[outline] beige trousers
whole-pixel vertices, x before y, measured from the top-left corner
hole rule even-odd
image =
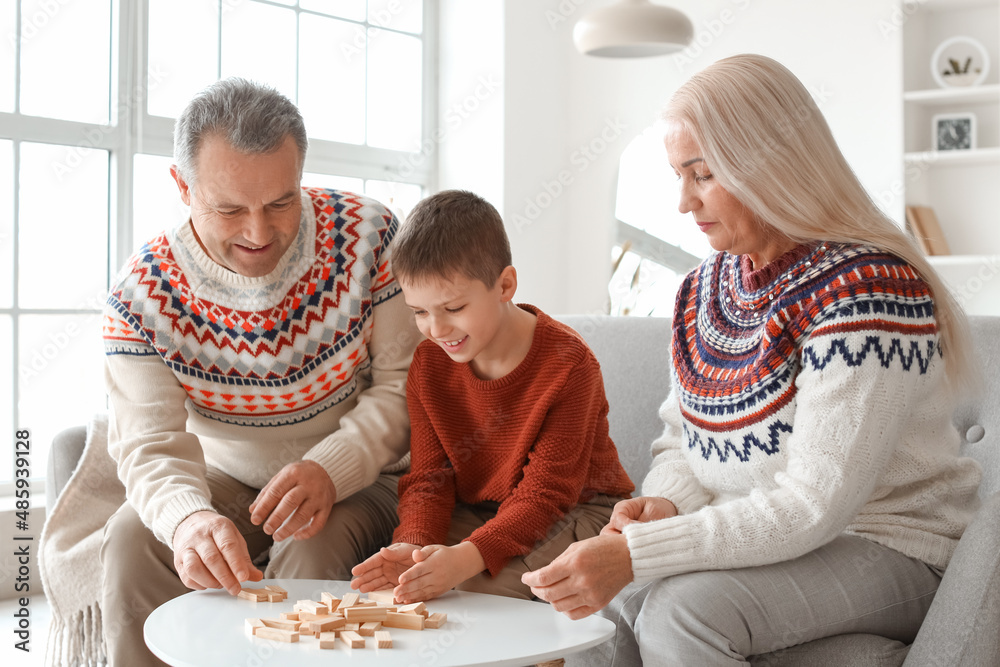
[[[588,503],[578,505],[557,522],[531,552],[523,556],[515,557],[493,578],[485,571],[457,586],[457,590],[486,593],[530,600],[535,599],[528,586],[521,582],[521,574],[546,566],[574,542],[596,536],[609,521],[614,505],[621,499],[598,495]],[[473,506],[460,504],[454,509],[447,545],[457,544],[496,515],[496,506]]]
[[[210,467],[206,473],[213,505],[219,513],[232,519],[246,541],[251,558],[256,562],[270,558],[264,574],[268,578],[299,578],[350,580],[352,567],[390,542],[397,522],[397,475],[381,475],[375,484],[334,505],[326,525],[320,533],[304,542],[288,539],[276,544],[261,528],[251,523],[248,508],[259,492]],[[157,540],[127,501],[111,518],[105,528],[101,557],[104,574],[102,606],[102,622],[110,667],[139,667],[162,664],[147,648],[143,639],[143,625],[147,617],[158,605],[190,591],[179,579],[173,564],[173,550]]]

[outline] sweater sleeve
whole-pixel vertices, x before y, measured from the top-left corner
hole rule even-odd
[[[713,495],[698,480],[684,456],[682,448],[683,440],[679,402],[676,392],[672,390],[659,409],[659,415],[664,423],[664,432],[652,445],[653,459],[650,470],[644,480],[642,490],[644,495],[661,497],[671,501],[675,506],[679,514],[689,514],[712,502]]]
[[[338,502],[373,484],[384,469],[399,463],[409,451],[409,422],[407,414],[405,388],[408,369],[419,334],[401,293],[397,293],[373,307],[372,329],[368,345],[370,365],[362,374],[367,387],[361,391],[355,406],[341,418],[339,429],[310,449],[302,458],[319,462],[329,474],[335,486]]]
[[[841,313],[833,305],[826,319],[805,339],[800,351],[802,367],[796,379],[795,426],[786,443],[788,450],[787,467],[776,475],[774,487],[684,515],[658,521],[627,526],[625,530],[637,583],[690,571],[754,566],[793,559],[826,543],[842,532],[870,499],[889,462],[914,406],[935,392],[943,396],[944,366],[939,350],[936,329]]]
[[[455,471],[427,414],[421,398],[421,373],[420,356],[418,352],[411,367],[407,388],[407,398],[411,427],[411,471],[401,478],[399,485],[399,500],[398,513],[400,522],[394,533],[393,542],[402,542],[421,545],[443,544],[447,537],[456,500],[455,485]]]
[[[495,576],[513,556],[529,553],[559,520],[578,502],[585,483],[598,426],[608,409],[600,372],[595,359],[587,355],[566,376],[566,380],[552,402],[523,469],[523,477],[509,496],[501,503],[495,516],[466,538],[477,546],[491,575]]]
[[[109,432],[109,453],[117,463],[118,473],[126,489],[127,498],[160,542],[170,546],[177,526],[189,515],[202,510],[214,511],[205,477],[204,455],[198,438],[186,430],[186,391],[160,357],[150,347],[148,354],[108,354],[105,363],[105,376],[110,405]]]

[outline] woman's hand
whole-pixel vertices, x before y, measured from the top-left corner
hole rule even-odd
[[[625,526],[634,522],[648,522],[673,517],[678,514],[677,509],[671,501],[657,497],[644,497],[621,500],[615,506],[609,522],[601,531],[601,535],[620,535]]]
[[[472,542],[464,542],[453,546],[431,545],[413,550],[411,555],[414,565],[398,577],[399,584],[394,591],[395,599],[404,604],[427,600],[437,597],[484,570],[485,563],[477,547]]]
[[[631,558],[626,539],[623,535],[599,535],[573,544],[550,564],[536,571],[525,573],[522,577],[522,582],[531,587],[532,592],[541,599],[550,602],[556,610],[575,620],[592,614],[606,606],[633,578]]]
[[[357,578],[351,581],[351,587],[364,593],[376,590],[380,590],[397,586],[399,582],[399,576],[408,570],[414,563],[411,555],[421,547],[406,543],[396,543],[384,548],[353,568],[351,573]]]

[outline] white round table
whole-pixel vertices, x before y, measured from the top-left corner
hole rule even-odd
[[[298,643],[287,643],[250,636],[244,628],[246,618],[278,618],[281,612],[291,612],[297,599],[319,600],[325,590],[338,597],[351,590],[347,581],[275,579],[246,585],[255,588],[274,583],[288,590],[288,599],[282,603],[254,602],[233,597],[221,590],[194,591],[162,604],[145,620],[144,631],[145,642],[156,656],[174,667],[257,667],[284,665],[307,667],[349,663],[353,666],[410,667],[429,665],[440,667],[467,665],[521,666],[558,658],[589,648],[612,637],[615,627],[611,621],[594,615],[574,622],[543,603],[472,593],[453,591],[426,603],[429,612],[445,612],[449,619],[440,629],[410,630],[391,628],[393,649],[375,649],[373,638],[368,638],[366,649],[348,649],[341,644],[334,650],[321,650],[317,639],[305,634]]]

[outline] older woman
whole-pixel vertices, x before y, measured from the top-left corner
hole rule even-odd
[[[550,565],[523,577],[534,593],[574,619],[601,610],[619,625],[615,638],[585,658],[593,665],[737,665],[748,657],[834,634],[861,632],[912,642],[957,542],[977,506],[978,465],[958,456],[959,437],[951,423],[952,395],[971,376],[964,315],[914,244],[869,198],[841,154],[822,115],[801,83],[783,65],[759,55],[723,59],[696,75],[675,94],[665,114],[667,155],[680,181],[680,212],[690,212],[716,252],[687,276],[677,296],[672,344],[673,389],[660,411],[666,430],[653,445],[654,462],[640,497],[619,503],[603,535],[576,544]]]

